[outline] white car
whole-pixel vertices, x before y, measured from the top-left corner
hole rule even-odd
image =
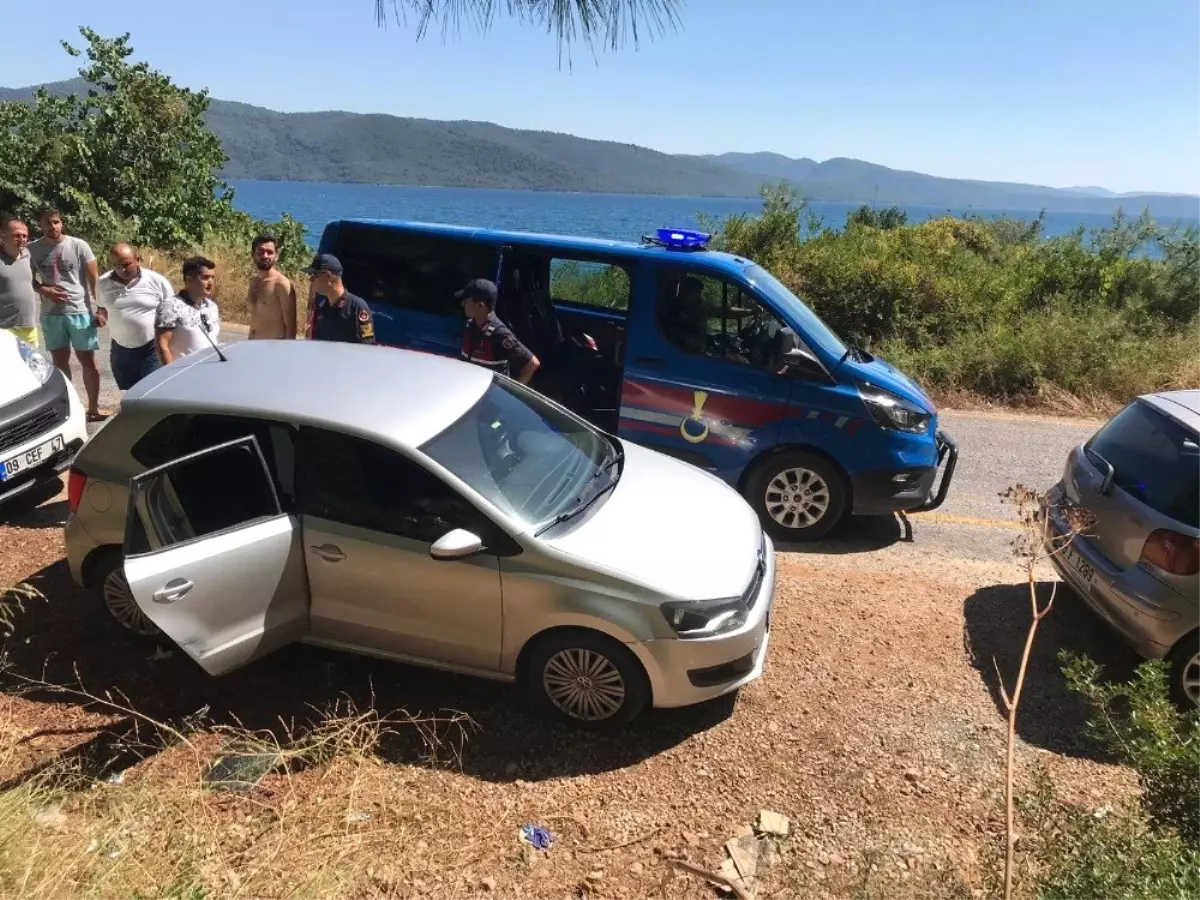
[[[67,469],[87,439],[85,412],[73,386],[54,366],[48,355],[4,330],[0,330],[0,509],[37,487],[56,478]]]

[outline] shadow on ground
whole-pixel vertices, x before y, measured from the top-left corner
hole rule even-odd
[[[66,498],[52,503],[48,502],[62,492],[63,484],[61,478],[55,478],[8,501],[0,508],[0,524],[9,525],[25,528],[62,528],[67,515],[68,505]]]
[[[382,714],[400,710],[417,717],[449,717],[453,711],[468,714],[475,724],[460,754],[464,772],[490,781],[536,780],[621,769],[661,752],[729,718],[737,702],[732,696],[691,708],[647,711],[615,740],[539,719],[526,712],[514,686],[299,645],[288,646],[249,666],[219,678],[211,678],[169,641],[138,638],[115,624],[96,597],[72,585],[65,561],[56,562],[27,580],[48,599],[26,602],[14,619],[12,635],[5,644],[0,689],[63,709],[63,728],[69,730],[73,712],[86,707],[102,713],[108,711],[84,697],[30,684],[28,678],[52,685],[83,688],[93,696],[123,697],[127,707],[157,721],[179,724],[204,707],[211,723],[269,731],[284,740],[283,722],[293,723],[298,734],[338,701],[350,700],[361,710],[372,707]],[[45,765],[69,766],[92,778],[122,769],[145,756],[146,725],[135,717],[127,716]],[[415,728],[401,728],[382,750],[386,757],[399,763],[425,759],[428,747]]]
[[[848,554],[865,553],[884,549],[898,542],[911,542],[913,538],[911,522],[897,515],[883,516],[847,516],[824,538],[815,542],[797,543],[780,542],[776,544],[776,549],[785,552],[835,554]]]
[[[1027,672],[1027,678],[1019,708],[1017,732],[1021,739],[1032,745],[1070,756],[1100,760],[1107,759],[1084,732],[1089,710],[1083,700],[1068,690],[1058,655],[1064,649],[1093,658],[1110,678],[1129,679],[1140,659],[1064,585],[1059,585],[1051,613],[1039,625]],[[1007,718],[996,670],[997,665],[1010,692],[1018,671],[1031,618],[1028,585],[1023,583],[991,586],[976,591],[964,603],[964,643],[969,658],[988,688],[1000,715]],[[1039,599],[1050,597],[1052,582],[1037,584]]]

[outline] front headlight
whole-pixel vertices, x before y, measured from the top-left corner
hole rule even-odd
[[[863,382],[858,382],[857,386],[859,394],[874,421],[883,428],[914,434],[925,434],[931,421],[931,415],[912,402],[880,388]]]
[[[660,608],[665,618],[680,638],[707,638],[736,630],[745,624],[748,610],[741,598],[706,601],[671,601],[662,603]]]
[[[19,353],[41,384],[47,383],[55,370],[51,359],[44,353],[37,348],[24,341],[18,339],[17,343]]]

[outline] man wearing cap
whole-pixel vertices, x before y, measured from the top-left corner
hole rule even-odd
[[[461,305],[467,320],[464,328],[460,358],[509,375],[524,384],[528,384],[541,364],[534,354],[518,340],[512,332],[494,313],[498,293],[496,285],[487,279],[478,279],[470,282],[454,295]]]
[[[338,258],[330,254],[318,254],[304,271],[310,275],[315,303],[311,333],[311,339],[316,340],[369,344],[376,344],[372,311],[364,299],[347,291],[342,281],[343,267]]]

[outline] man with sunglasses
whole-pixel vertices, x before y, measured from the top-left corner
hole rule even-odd
[[[96,320],[98,325],[110,329],[110,364],[118,389],[126,391],[157,368],[160,362],[155,341],[155,316],[160,304],[170,299],[174,293],[171,283],[161,274],[142,267],[138,253],[128,243],[117,243],[110,252],[111,269],[99,277],[96,302]]]

